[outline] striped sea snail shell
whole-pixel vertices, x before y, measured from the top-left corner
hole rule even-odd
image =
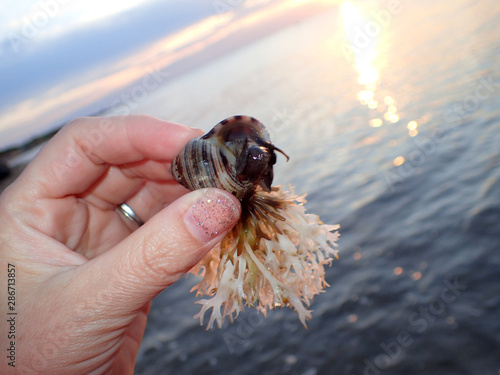
[[[276,151],[282,153],[288,160],[288,156],[282,151],[271,143],[269,135],[263,124],[253,117],[239,115],[228,118],[220,122],[210,131],[201,137],[189,141],[181,152],[173,161],[171,168],[171,172],[176,181],[190,190],[194,190],[208,187],[215,187],[225,189],[242,200],[251,196],[259,185],[264,191],[270,191],[273,178],[273,166],[276,162]]]

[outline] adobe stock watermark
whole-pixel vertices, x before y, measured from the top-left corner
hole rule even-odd
[[[244,0],[215,0],[211,3],[215,11],[218,15],[223,15],[229,12],[233,11],[244,3]]]
[[[417,168],[424,164],[428,159],[430,157],[435,154],[439,144],[445,143],[447,137],[446,133],[439,128],[434,130],[430,138],[424,139],[415,139],[414,143],[416,146],[408,155],[403,164],[397,166],[396,171],[388,171],[384,172],[384,177],[387,185],[393,193],[395,190],[395,184],[402,182],[411,176],[416,172]]]
[[[247,348],[250,344],[249,338],[255,331],[259,327],[264,323],[264,316],[255,309],[251,309],[249,313],[244,316],[240,316],[222,335],[225,343],[228,349],[231,354],[237,352],[239,348],[243,349]]]
[[[428,304],[420,307],[408,317],[408,325],[416,331],[410,334],[410,329],[407,331],[401,330],[392,341],[384,342],[380,343],[381,352],[372,359],[365,358],[364,363],[365,365],[363,375],[380,375],[386,369],[398,361],[399,357],[413,344],[415,335],[424,333],[439,317],[446,313],[448,305],[456,301],[463,291],[467,289],[467,286],[459,283],[457,276],[452,281],[445,279],[443,283],[444,285],[438,297]]]
[[[113,101],[110,110],[110,115],[128,115],[131,113],[131,109],[135,108],[149,96],[149,93],[157,89],[170,75],[170,73],[165,71],[160,70],[158,66],[153,69],[148,66],[147,73],[139,82],[126,92],[120,95],[120,98]]]
[[[356,26],[352,29],[354,33],[350,41],[343,41],[341,45],[341,49],[344,56],[348,62],[354,61],[355,56],[363,52],[366,48],[370,46],[380,34],[384,28],[388,27],[392,20],[393,16],[400,14],[403,10],[403,6],[399,0],[390,0],[387,4],[387,8],[383,10],[370,12],[371,20],[366,22],[363,26]]]
[[[52,173],[52,177],[62,182],[66,178],[68,173],[71,173],[74,169],[79,167],[84,160],[88,152],[97,147],[104,141],[106,134],[110,134],[116,129],[116,125],[108,118],[101,118],[98,127],[90,129],[85,134],[81,136],[77,145],[72,144],[68,145],[68,149],[61,153],[62,157],[60,159],[52,161],[50,165],[50,172]]]
[[[17,33],[12,31],[7,33],[7,37],[14,52],[20,52],[21,48],[39,35],[40,31],[48,26],[51,20],[60,13],[62,6],[66,5],[71,0],[45,0],[37,3],[35,7],[37,10],[28,16],[22,17],[22,25]]]
[[[486,101],[491,98],[494,93],[500,88],[500,79],[495,79],[492,72],[486,77],[482,77],[477,80],[473,93],[472,93],[459,102],[453,102],[443,114],[443,120],[448,123],[452,124],[453,126],[460,125],[464,119],[471,115],[480,109],[482,104]]]
[[[500,79],[495,79],[492,72],[486,77],[482,77],[478,79],[472,93],[459,102],[454,102],[444,112],[442,117],[445,122],[454,126],[460,125],[465,119],[480,109],[482,104],[491,98],[497,91],[500,87]],[[438,128],[433,133],[431,137],[427,139],[415,139],[416,148],[411,151],[405,159],[404,163],[397,167],[396,172],[384,172],[384,178],[391,191],[395,190],[395,184],[403,181],[413,175],[416,171],[418,167],[425,163],[430,156],[436,153],[438,146],[446,141],[446,132]]]
[[[104,141],[106,135],[111,133],[115,130],[117,125],[106,116],[100,119],[98,127],[88,130],[79,140],[78,148],[72,145],[66,151],[61,153],[62,157],[58,160],[54,160],[51,164],[51,170],[53,177],[60,181],[67,177],[65,176],[79,166],[85,159],[88,152],[97,147]],[[120,99],[116,99],[111,105],[109,116],[121,115],[129,115],[132,108],[137,107],[140,102],[144,101],[151,91],[157,89],[170,74],[157,68],[148,68],[147,74],[135,85],[125,93],[121,94]]]
[[[292,123],[292,115],[288,111],[286,107],[282,107],[281,110],[274,108],[273,110],[273,114],[270,121],[266,126],[270,134],[271,138],[272,138],[274,134],[280,133],[288,128],[289,129]]]

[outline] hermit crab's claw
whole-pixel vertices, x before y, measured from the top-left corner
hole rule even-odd
[[[266,173],[262,174],[258,183],[263,189],[264,191],[269,192],[271,191],[271,187],[273,179],[273,171],[272,167],[268,167],[265,172]]]

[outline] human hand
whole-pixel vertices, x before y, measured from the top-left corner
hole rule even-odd
[[[81,118],[67,125],[45,146],[15,182],[0,195],[0,276],[11,266],[15,269],[15,305],[14,326],[15,368],[7,365],[3,354],[2,373],[93,374],[107,373],[132,374],[152,298],[183,275],[205,255],[238,220],[241,210],[238,200],[227,192],[216,189],[203,189],[189,193],[173,180],[169,172],[170,163],[188,140],[200,135],[199,131],[145,116],[128,116],[108,118]],[[141,228],[121,215],[115,208],[125,201],[145,223]],[[2,350],[11,326],[3,322],[0,331]],[[2,306],[9,301],[5,284],[0,291]]]

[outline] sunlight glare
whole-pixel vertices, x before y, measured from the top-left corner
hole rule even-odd
[[[348,54],[348,59],[353,61],[356,70],[359,74],[357,80],[359,84],[364,87],[358,92],[357,98],[362,105],[367,106],[371,111],[376,110],[380,113],[383,113],[383,119],[379,118],[371,118],[368,125],[373,128],[381,127],[384,122],[395,124],[399,122],[401,118],[398,112],[397,100],[390,96],[386,96],[378,101],[375,94],[376,82],[379,78],[379,73],[374,63],[376,59],[378,45],[382,39],[379,34],[382,30],[379,24],[378,32],[369,32],[367,26],[370,22],[374,22],[370,15],[369,7],[366,3],[350,1],[344,1],[341,7],[341,13],[345,31],[345,37],[349,43]],[[417,121],[410,121],[408,125],[409,136],[414,137],[418,135],[417,125]],[[398,166],[404,163],[405,159],[401,156],[394,159],[394,165]]]
[[[372,109],[376,109],[378,106],[378,101],[374,100],[370,100],[372,101],[368,102],[368,108]]]
[[[346,36],[350,44],[354,54],[355,66],[359,73],[358,83],[362,85],[373,83],[379,78],[378,71],[372,64],[375,59],[377,54],[375,48],[376,40],[368,40],[368,45],[360,45],[359,36],[360,30],[363,30],[366,24],[366,21],[362,14],[351,1],[347,1],[342,4],[342,15]]]
[[[363,90],[359,92],[358,93],[357,97],[361,104],[366,105],[371,102],[373,101],[374,92],[371,90]]]
[[[366,84],[375,82],[379,77],[377,69],[370,65],[372,63],[371,62],[365,66],[363,62],[361,61],[362,62],[357,62],[356,66],[360,74],[358,78],[358,83],[362,85],[366,85]]]
[[[393,163],[395,166],[399,166],[403,164],[405,162],[405,158],[403,156],[399,156],[394,159]]]
[[[387,105],[391,105],[394,101],[390,96],[386,96],[384,99],[384,103]]]
[[[362,22],[362,18],[360,14],[357,10],[354,5],[351,1],[347,1],[342,4],[342,14],[344,21],[345,25],[349,24],[350,25],[354,24],[359,26]]]

